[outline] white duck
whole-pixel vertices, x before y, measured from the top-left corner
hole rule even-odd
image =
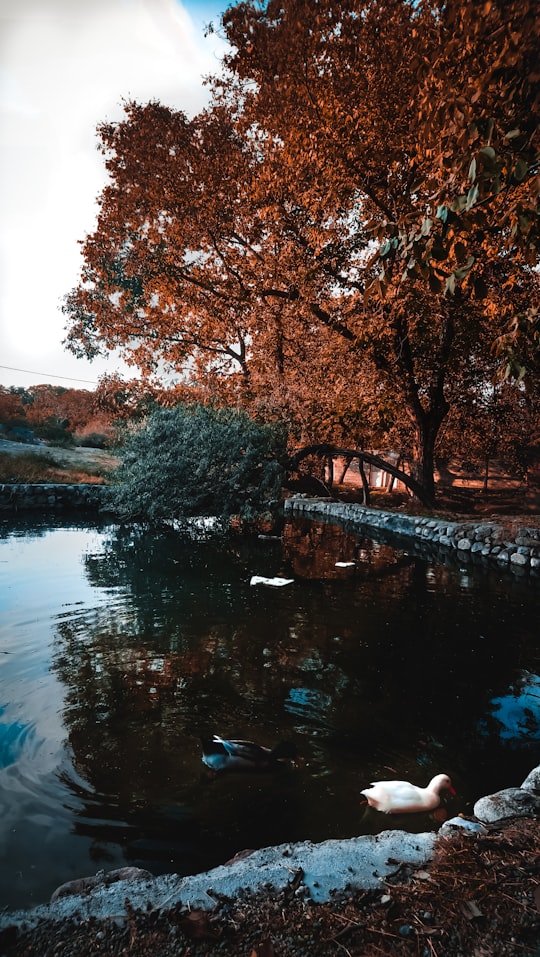
[[[437,774],[426,787],[422,788],[405,781],[395,780],[372,782],[371,787],[361,791],[365,796],[369,805],[382,812],[389,814],[427,811],[437,808],[441,802],[440,792],[447,789],[452,795],[456,793],[447,774]]]

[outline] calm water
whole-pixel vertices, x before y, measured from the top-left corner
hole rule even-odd
[[[45,901],[61,882],[128,864],[184,875],[211,868],[242,850],[288,841],[340,838],[397,827],[418,831],[440,826],[428,815],[386,817],[360,805],[359,790],[379,777],[408,777],[422,784],[440,770],[450,773],[459,795],[444,801],[448,813],[469,812],[479,795],[517,784],[540,759],[539,581],[492,569],[445,567],[330,526],[297,522],[286,527],[283,541],[192,542],[172,533],[151,533],[113,525],[20,524],[0,527],[0,906],[25,907]],[[263,775],[229,775],[210,779],[201,763],[200,737],[215,732],[272,745],[282,738],[294,740],[305,760],[304,767]],[[249,585],[253,575],[294,577],[285,589]],[[335,562],[353,560],[355,567],[337,568]]]

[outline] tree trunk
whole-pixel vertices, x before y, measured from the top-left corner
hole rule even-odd
[[[370,493],[369,484],[365,473],[364,464],[362,460],[360,460],[359,465],[359,470],[361,478],[362,484],[362,505],[369,506],[370,502]]]
[[[424,487],[412,476],[398,469],[377,455],[359,450],[352,450],[334,446],[327,443],[321,443],[303,447],[285,459],[281,463],[286,471],[295,473],[299,471],[300,462],[305,458],[312,455],[323,456],[347,456],[353,459],[358,458],[361,468],[366,462],[385,472],[392,474],[407,487],[422,504],[429,504],[425,494]],[[313,477],[313,481],[320,482],[320,480]],[[322,487],[328,491],[325,485],[321,482]],[[369,488],[366,478],[365,484]],[[364,476],[363,483],[366,475],[362,472]]]
[[[485,461],[484,477],[482,491],[486,495],[488,491],[489,473],[489,468],[490,460],[489,456],[486,456]]]
[[[337,484],[342,485],[345,479],[346,474],[349,468],[351,463],[351,459],[347,457],[344,458],[344,463],[340,472],[337,479]]]
[[[435,500],[435,482],[434,477],[435,461],[434,450],[441,425],[449,410],[449,405],[440,394],[427,412],[423,410],[413,418],[414,427],[413,458],[411,465],[411,472],[416,481],[423,487],[427,501],[432,505]]]
[[[322,478],[325,483],[330,490],[333,488],[334,480],[334,460],[332,456],[328,456],[328,458],[323,462],[322,473]]]
[[[394,350],[397,366],[401,373],[401,382],[404,387],[405,408],[413,429],[413,452],[411,466],[411,472],[417,484],[422,487],[425,500],[432,505],[435,499],[435,482],[434,477],[435,461],[434,450],[441,425],[450,408],[444,394],[444,388],[450,354],[454,336],[454,323],[452,313],[455,303],[450,306],[446,302],[441,319],[439,343],[435,358],[437,370],[428,389],[422,389],[415,373],[415,362],[409,338],[408,324],[400,314],[396,313],[394,320],[395,335]],[[419,497],[413,488],[414,498]]]

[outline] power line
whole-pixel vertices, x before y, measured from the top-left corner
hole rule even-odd
[[[97,382],[93,380],[89,380],[72,377],[61,376],[53,374],[40,372],[2,365],[0,365],[0,369],[5,369],[11,371],[15,371],[38,376],[41,376],[69,381],[81,382],[94,385],[97,385]]]

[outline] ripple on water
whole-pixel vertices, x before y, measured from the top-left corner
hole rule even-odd
[[[35,744],[36,734],[35,725],[28,723],[24,723],[17,721],[8,722],[0,721],[0,769],[6,768],[16,763],[19,759],[26,747],[30,747]],[[6,709],[0,708],[0,715]]]

